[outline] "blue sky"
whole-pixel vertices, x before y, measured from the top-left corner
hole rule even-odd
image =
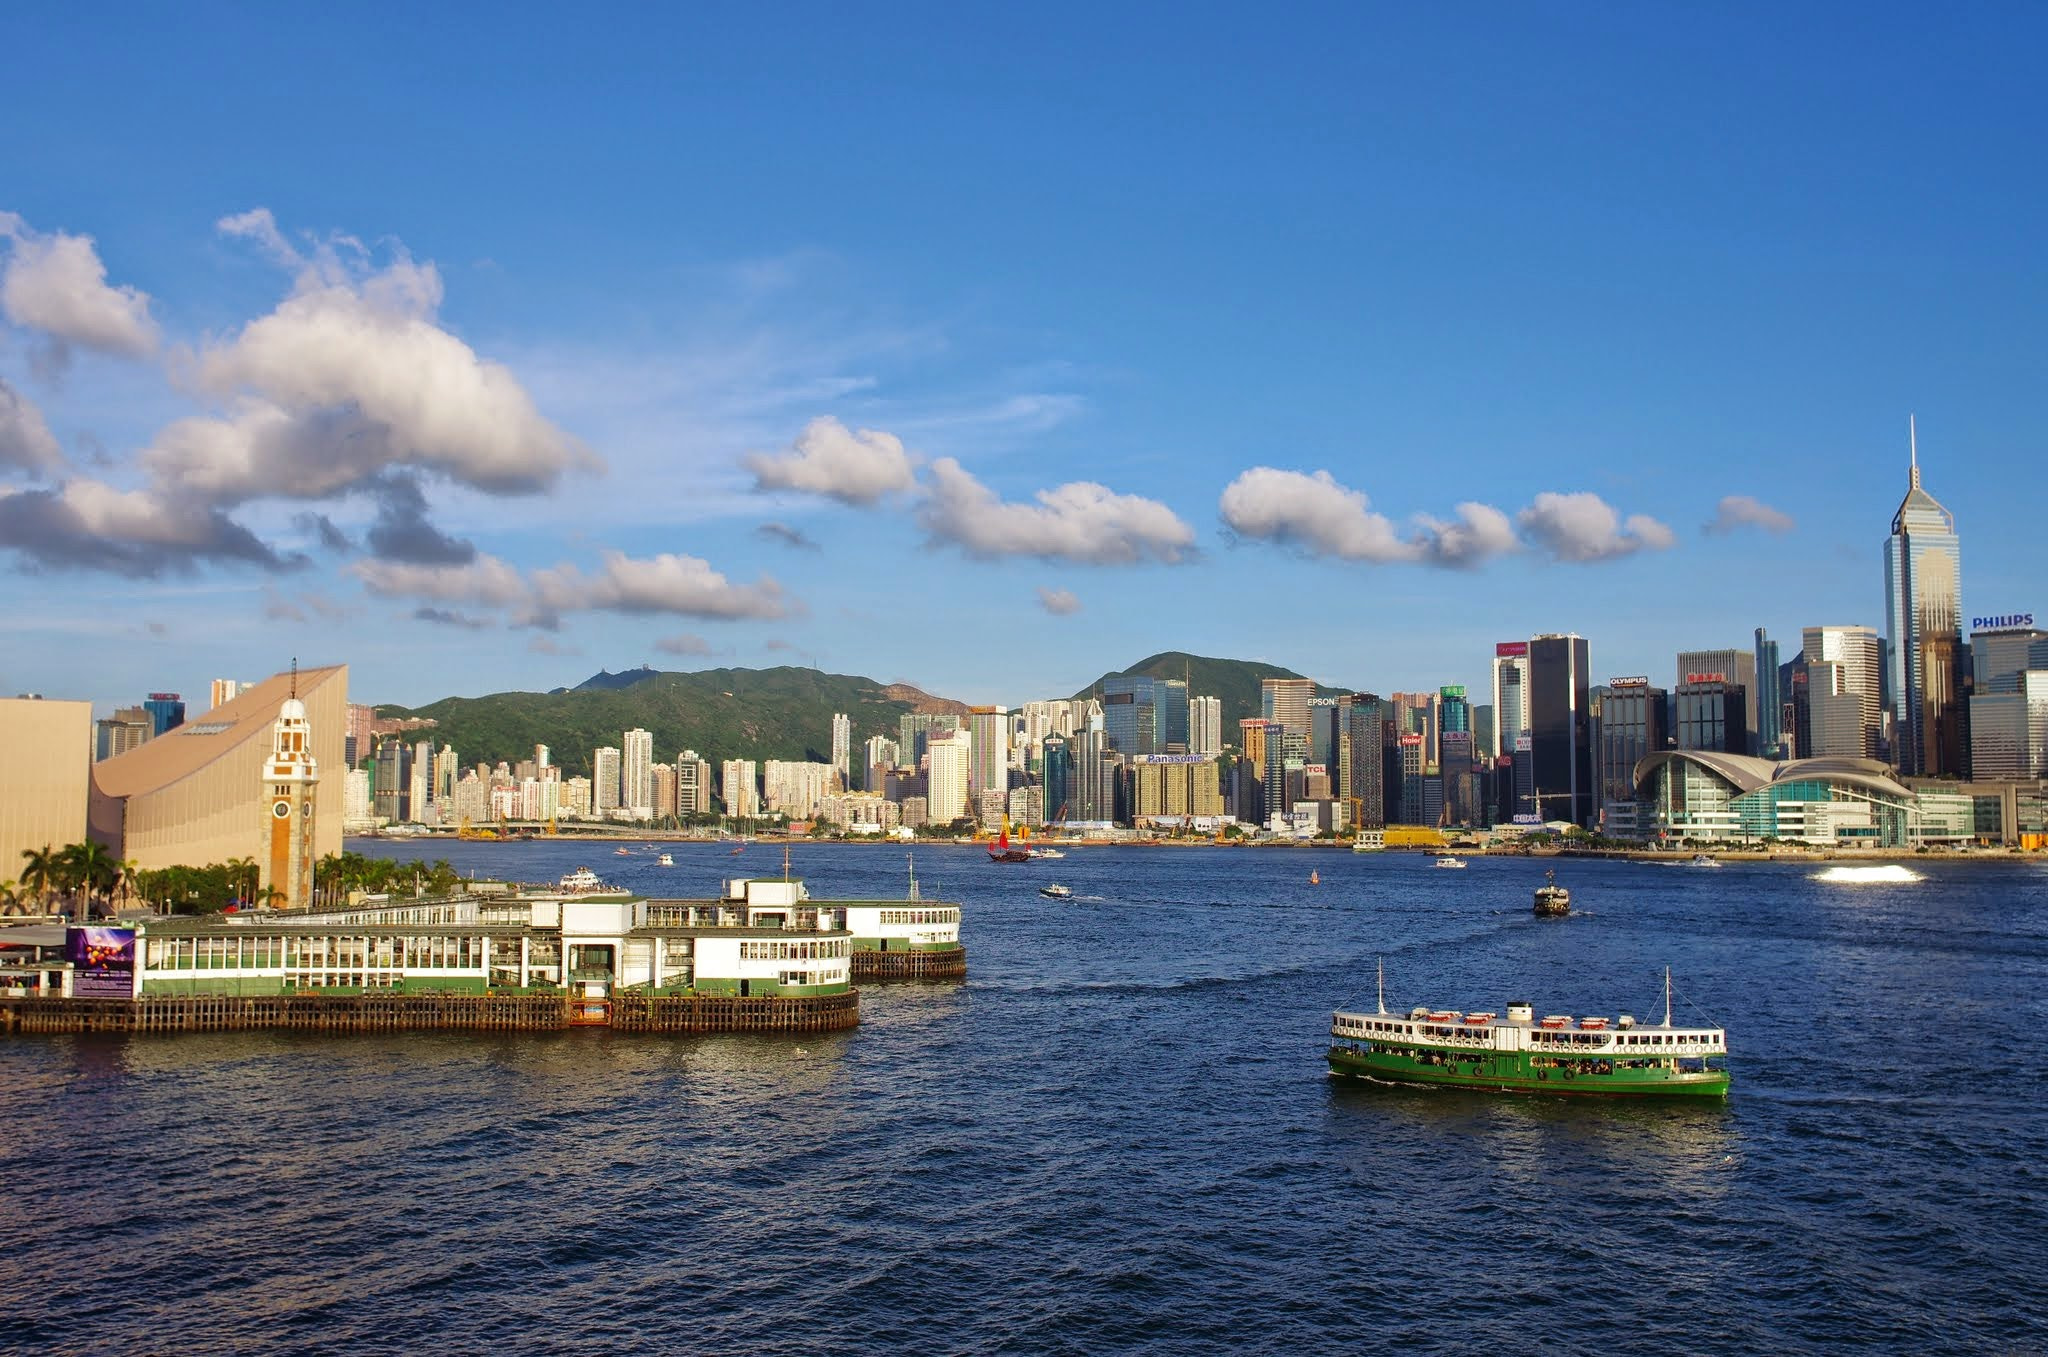
[[[345,659],[359,700],[404,701],[574,682],[600,667],[808,664],[1004,703],[1069,692],[1104,670],[1166,647],[1264,660],[1379,691],[1482,681],[1492,642],[1557,629],[1589,636],[1596,672],[1670,675],[1673,653],[1821,623],[1882,623],[1878,548],[1904,487],[1907,412],[1917,412],[1926,482],[1959,518],[1969,612],[2039,611],[2047,294],[2040,10],[1340,7],[1290,13],[1041,7],[999,14],[814,7],[265,16],[239,9],[0,15],[18,129],[0,149],[0,689],[114,701]]]

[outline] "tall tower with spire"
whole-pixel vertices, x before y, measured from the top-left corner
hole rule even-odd
[[[1962,663],[1959,542],[1952,514],[1923,489],[1917,458],[1917,429],[1909,415],[1909,489],[1894,517],[1884,553],[1888,654],[1886,671],[1893,722],[1893,757],[1903,775],[1958,776],[1964,773],[1963,702],[1960,685]]]
[[[272,906],[285,909],[309,910],[313,901],[315,845],[314,823],[318,786],[317,762],[311,752],[311,733],[304,704],[296,696],[296,661],[294,661],[292,689],[273,726],[273,750],[263,766],[264,798],[268,828],[265,881]]]

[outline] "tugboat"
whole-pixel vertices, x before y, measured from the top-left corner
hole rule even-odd
[[[1504,1019],[1492,1012],[1438,1011],[1421,1005],[1403,1014],[1387,1012],[1382,978],[1377,1012],[1334,1012],[1328,1058],[1331,1074],[1396,1084],[1445,1085],[1483,1091],[1563,1095],[1726,1097],[1730,1084],[1725,1031],[1718,1027],[1675,1028],[1671,1022],[1670,981],[1667,969],[1665,1022],[1655,1027],[1638,1026],[1633,1016],[1574,1018],[1565,1014],[1537,1018],[1529,1001],[1510,1001]]]
[[[1570,895],[1568,889],[1556,884],[1554,870],[1546,870],[1546,884],[1537,888],[1534,893],[1533,913],[1538,917],[1563,917],[1570,913]]]
[[[989,860],[993,863],[1024,863],[1032,860],[1032,854],[1028,849],[1011,845],[1005,818],[998,840],[989,846],[988,851]]]

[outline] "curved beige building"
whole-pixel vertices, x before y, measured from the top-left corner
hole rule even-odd
[[[200,866],[244,857],[264,864],[269,858],[271,803],[266,776],[274,725],[293,688],[293,675],[283,673],[244,689],[228,703],[127,753],[93,765],[88,833],[117,856],[147,870],[179,865]],[[347,668],[342,665],[297,672],[297,694],[305,709],[311,751],[319,770],[313,824],[315,858],[342,850]]]

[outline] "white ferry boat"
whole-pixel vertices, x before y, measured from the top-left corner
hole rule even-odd
[[[559,887],[564,893],[590,893],[605,890],[604,883],[587,867],[579,867],[574,871],[561,877],[559,881]]]
[[[1442,869],[1463,869],[1468,866],[1465,860],[1449,854],[1445,854],[1437,857],[1434,862],[1434,867]]]

